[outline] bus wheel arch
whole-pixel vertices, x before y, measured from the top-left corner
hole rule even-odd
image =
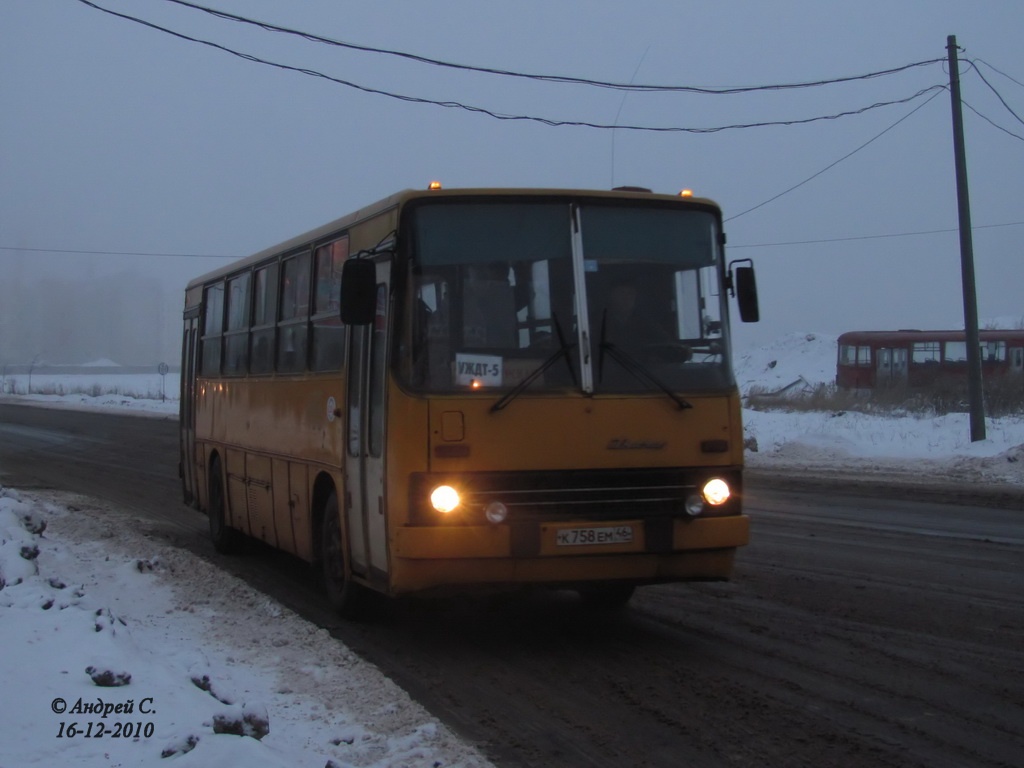
[[[222,554],[231,554],[237,552],[241,541],[240,532],[229,527],[227,523],[227,505],[225,487],[225,478],[219,453],[213,451],[209,460],[208,475],[207,512],[209,523],[211,540],[216,551]]]

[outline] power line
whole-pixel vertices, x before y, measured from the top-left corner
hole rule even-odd
[[[977,66],[972,62],[970,62],[973,69],[985,84],[996,96],[1006,109],[1019,122],[1024,124],[1024,120],[1013,110],[999,92],[992,85]]]
[[[821,175],[866,147],[907,119],[928,104],[943,91],[939,90],[923,103],[870,139],[855,149],[804,180],[760,203],[739,213],[724,219],[725,222],[731,221],[766,205],[797,189]]]
[[[395,93],[362,85],[328,75],[319,71],[274,62],[232,49],[218,43],[189,36],[138,18],[102,7],[87,0],[77,0],[83,4],[107,14],[127,20],[187,41],[205,45],[252,62],[323,79],[370,94],[379,95],[411,103],[424,104],[463,110],[500,120],[534,122],[553,127],[582,127],[606,130],[623,130],[647,132],[705,134],[738,129],[799,125],[857,115],[879,108],[911,102],[925,94],[945,86],[939,84],[922,89],[908,97],[875,103],[870,105],[833,114],[808,118],[735,124],[707,128],[605,124],[585,121],[558,120],[534,116],[499,113],[485,108],[452,101],[441,101]]]
[[[852,236],[846,237],[797,241],[749,244],[730,244],[729,249],[748,248],[758,248],[782,246],[816,244],[907,237],[937,234],[955,233],[960,231],[956,228],[943,229],[898,233],[893,233],[872,235]],[[986,229],[1024,225],[1024,221],[972,226],[972,230]]]
[[[44,248],[0,246],[0,251],[43,253],[60,253],[86,255],[135,256],[174,258],[199,258],[238,259],[238,255],[146,252],[138,251],[115,251],[68,249],[50,249]],[[817,244],[825,243],[915,236],[924,235],[957,232],[957,228],[873,235],[854,236],[838,238],[770,243],[729,245],[730,249],[768,247],[790,245]],[[974,226],[975,230],[1024,225],[1024,221]]]
[[[16,247],[0,246],[0,251],[14,251],[44,253],[60,253],[84,255],[133,256],[179,258],[217,258],[234,259],[239,257],[234,255],[228,256],[224,255],[181,253],[161,253],[157,252],[121,251],[86,250],[76,249],[52,249],[25,247]]]
[[[458,70],[532,80],[589,86],[629,91],[656,92],[685,92],[718,95],[726,95],[759,91],[799,89],[878,78],[945,61],[941,58],[922,61],[864,74],[823,80],[771,85],[721,87],[653,85],[613,82],[559,75],[535,74],[455,63],[406,52],[345,42],[290,28],[280,26],[181,0],[165,0],[172,3],[206,13],[222,19],[255,26],[265,30],[299,37],[309,41],[353,50],[402,58],[420,63]]]
[[[866,147],[921,109],[939,95],[939,91],[907,114],[860,146],[809,177],[757,205],[725,219],[726,223],[731,221],[766,205],[797,189],[821,175]],[[1001,126],[966,102],[961,103],[977,115],[1001,131],[1024,142],[1024,136],[1020,136]],[[985,83],[996,95],[1007,109],[1019,120],[1020,119],[994,87],[988,81],[980,71],[974,62],[970,61],[972,67]],[[1010,77],[1001,72],[1004,76]]]
[[[1019,140],[1024,141],[1024,137],[1014,133],[998,124],[993,120],[982,113],[965,101],[961,99],[961,103],[981,118],[999,130]]]
[[[976,62],[984,64],[996,72],[1020,86],[1024,88],[1024,83],[1023,83],[1004,72],[995,67],[986,61],[978,58],[971,60],[972,64]]]

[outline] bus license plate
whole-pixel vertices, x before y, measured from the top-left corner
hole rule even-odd
[[[556,536],[556,545],[561,546],[578,546],[624,544],[633,542],[633,530],[631,526],[616,526],[614,527],[588,528],[570,528],[558,530]]]

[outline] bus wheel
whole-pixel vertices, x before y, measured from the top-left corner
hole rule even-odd
[[[360,587],[352,582],[347,567],[337,495],[332,491],[325,504],[321,528],[319,557],[324,588],[329,603],[340,616],[347,618],[353,618],[358,610],[360,599]]]
[[[240,543],[240,538],[237,531],[227,526],[226,519],[226,512],[223,488],[223,475],[219,458],[214,458],[210,467],[208,515],[211,539],[216,551],[222,554],[231,554],[238,551]]]
[[[588,609],[599,612],[614,612],[625,608],[635,592],[635,585],[614,583],[595,583],[579,587],[579,594],[584,604]]]

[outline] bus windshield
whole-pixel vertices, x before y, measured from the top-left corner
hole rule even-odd
[[[578,390],[597,393],[720,390],[732,386],[725,329],[726,311],[720,283],[721,263],[717,218],[711,211],[652,202],[593,199],[582,200],[472,201],[439,200],[420,203],[410,213],[411,286],[404,376],[415,390],[430,392],[499,392],[524,387],[531,392]]]

